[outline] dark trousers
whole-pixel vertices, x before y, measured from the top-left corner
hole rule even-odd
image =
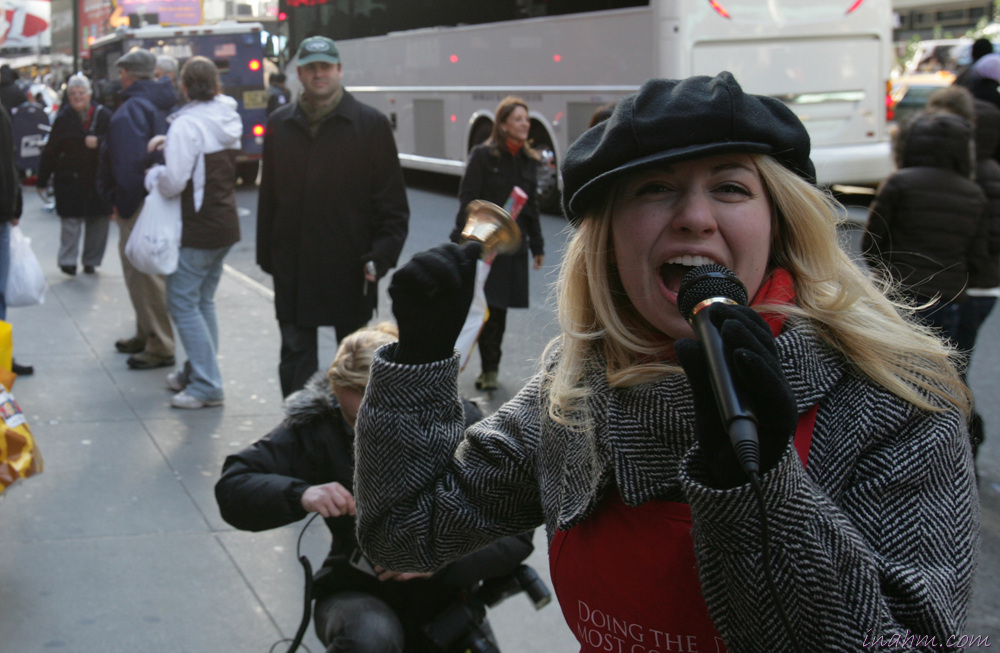
[[[929,326],[938,329],[941,336],[954,342],[955,338],[955,333],[958,326],[958,313],[959,305],[952,303],[937,303],[925,308],[919,309],[916,313],[920,320]]]
[[[304,387],[309,378],[319,369],[318,354],[318,326],[301,326],[281,321],[279,325],[282,340],[279,367],[279,376],[283,398]],[[351,333],[365,326],[365,321],[345,329],[335,328],[338,343]]]
[[[992,311],[997,300],[994,296],[969,296],[966,301],[958,306],[957,319],[957,327],[954,332],[954,338],[957,348],[971,359],[972,354],[980,328]]]
[[[482,372],[488,372],[498,371],[502,352],[501,346],[506,325],[507,309],[489,306],[489,317],[480,334],[477,344],[481,356]]]
[[[362,592],[339,592],[317,602],[314,610],[316,635],[327,648],[327,653],[402,653],[405,639],[403,626],[395,613],[388,604],[376,597]]]

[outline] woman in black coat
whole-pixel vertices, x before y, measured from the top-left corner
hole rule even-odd
[[[530,247],[534,270],[540,269],[544,262],[544,241],[540,226],[537,194],[538,156],[527,144],[530,128],[528,107],[522,99],[510,96],[501,101],[497,109],[492,132],[487,141],[472,150],[460,188],[460,206],[451,240],[457,241],[466,220],[466,209],[469,203],[477,199],[489,201],[501,206],[505,205],[515,186],[520,187],[529,197],[516,218],[524,240],[521,249],[513,254],[495,256],[485,286],[485,294],[490,315],[478,339],[483,371],[475,381],[477,389],[492,390],[498,388],[498,374],[507,308],[528,308],[528,251]]]
[[[42,154],[38,178],[39,187],[44,188],[52,178],[55,193],[56,209],[62,224],[58,262],[61,270],[68,275],[76,275],[80,236],[84,234],[82,261],[85,273],[92,274],[102,261],[106,246],[112,207],[99,196],[96,189],[99,147],[110,123],[111,111],[104,106],[92,101],[92,88],[89,80],[81,74],[71,76],[67,84],[68,104],[63,106],[54,122],[50,136]]]

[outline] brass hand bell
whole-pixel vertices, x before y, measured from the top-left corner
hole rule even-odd
[[[473,200],[466,208],[467,219],[461,235],[465,241],[474,240],[483,244],[483,250],[481,258],[486,259],[494,254],[510,254],[518,251],[521,247],[522,239],[520,229],[508,212],[494,203],[482,200]]]

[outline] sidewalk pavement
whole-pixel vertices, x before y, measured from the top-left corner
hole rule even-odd
[[[10,309],[16,360],[35,366],[34,376],[17,378],[12,390],[38,442],[46,471],[0,494],[0,653],[109,653],[143,651],[208,653],[269,651],[280,638],[293,636],[301,618],[303,576],[295,551],[302,524],[255,534],[233,530],[220,518],[212,491],[225,457],[269,432],[282,418],[277,368],[280,341],[269,291],[232,270],[223,275],[216,297],[222,342],[220,356],[226,395],[224,407],[187,411],[170,408],[165,378],[171,369],[130,371],[113,342],[134,334],[134,315],[124,284],[117,250],[118,230],[113,224],[104,261],[96,275],[65,276],[56,265],[60,218],[44,210],[33,188],[25,188],[25,211],[21,226],[30,239],[50,283],[44,305]],[[489,614],[504,651],[567,653],[578,650],[555,602],[537,614],[525,597],[513,597]],[[302,537],[302,551],[317,568],[329,546],[329,533],[318,519]],[[538,529],[531,563],[548,583],[544,533]],[[332,335],[321,343],[321,360],[333,360]],[[310,628],[304,643],[315,653],[324,650]],[[183,361],[183,350],[178,342],[177,359]]]

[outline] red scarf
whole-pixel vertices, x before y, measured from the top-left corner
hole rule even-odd
[[[524,141],[518,141],[507,137],[506,142],[506,146],[509,152],[514,156],[515,156],[520,152],[524,145]]]
[[[751,306],[772,305],[788,305],[794,303],[795,295],[794,282],[790,273],[783,268],[776,268],[764,280],[750,304]],[[775,338],[782,332],[787,316],[777,313],[763,313],[762,316],[772,329]]]
[[[86,118],[83,122],[83,127],[85,131],[88,131],[94,114],[95,109],[95,105],[90,105],[87,114]]]

